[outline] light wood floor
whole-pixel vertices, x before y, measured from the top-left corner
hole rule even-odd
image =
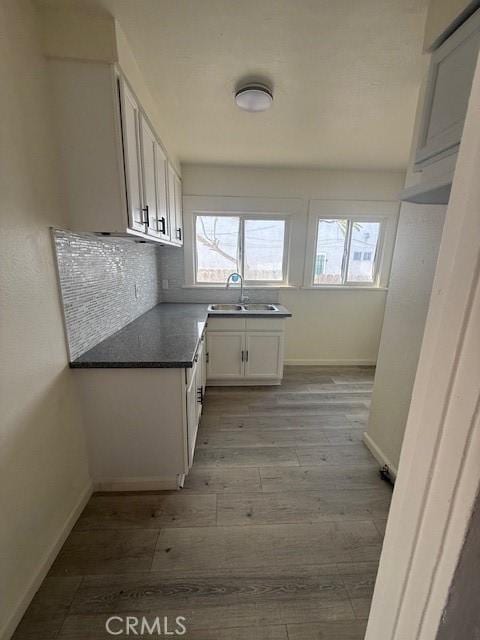
[[[112,638],[105,630],[105,620],[112,615],[187,617],[188,633],[182,637],[197,640],[359,640],[363,639],[392,489],[379,479],[378,466],[360,440],[366,424],[373,377],[373,368],[345,368],[287,367],[282,387],[209,388],[199,433],[194,464],[182,492],[93,495],[15,634],[14,639],[60,640],[92,640]]]

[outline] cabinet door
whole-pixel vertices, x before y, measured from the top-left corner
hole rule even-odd
[[[283,333],[247,332],[245,340],[245,377],[255,379],[281,378],[283,373]]]
[[[244,349],[244,332],[208,332],[207,336],[208,361],[207,368],[207,379],[229,379],[242,377],[244,372],[244,364],[242,356]]]
[[[176,231],[176,237],[181,245],[183,245],[183,214],[182,191],[182,184],[180,179],[175,173],[174,178],[175,200],[175,209]]]
[[[168,214],[170,229],[170,238],[172,243],[178,243],[176,224],[175,197],[175,174],[170,162],[167,162],[167,194]]]
[[[167,170],[168,182],[168,203],[169,217],[171,232],[171,241],[178,245],[183,245],[183,217],[182,210],[181,187],[181,182],[174,170],[170,162],[168,162]]]
[[[157,206],[156,175],[155,159],[157,142],[153,133],[145,118],[141,115],[141,152],[142,180],[143,210],[145,226],[144,231],[152,235],[158,235],[157,230]]]
[[[198,428],[198,416],[197,379],[196,370],[191,377],[189,386],[187,387],[186,396],[187,418],[187,436],[188,458],[189,467],[192,465]]]
[[[202,393],[202,397],[206,396],[205,395],[207,375],[207,360],[208,358],[206,340],[204,336],[203,341],[204,348],[203,348],[201,364],[201,371]]]
[[[168,213],[168,203],[167,198],[168,194],[167,181],[167,160],[162,148],[157,142],[155,145],[155,163],[156,185],[157,200],[156,207],[157,214],[156,229],[159,237],[163,239],[170,239],[170,225]]]
[[[119,80],[121,112],[123,152],[126,180],[128,215],[128,226],[132,229],[145,232],[144,218],[142,210],[141,172],[139,128],[140,113],[138,105],[134,97],[122,79]]]
[[[445,155],[457,151],[461,138],[476,64],[480,45],[480,13],[478,10],[442,44],[432,55],[431,59],[418,147],[415,162],[421,167],[437,160],[439,154]]]

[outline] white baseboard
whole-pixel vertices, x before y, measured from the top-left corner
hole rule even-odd
[[[207,380],[207,387],[210,386],[277,386],[282,383],[282,379],[274,378],[276,379],[252,379],[238,378],[229,380],[221,379],[218,380],[212,379]]]
[[[179,478],[176,476],[171,478],[149,477],[141,478],[143,477],[119,478],[99,479],[94,482],[94,490],[107,492],[122,491],[149,491],[176,490],[179,486]]]
[[[397,474],[397,468],[388,458],[373,440],[366,431],[363,435],[363,441],[369,450],[381,466],[387,465],[389,469],[390,474],[395,481]]]
[[[76,522],[92,494],[93,488],[90,482],[84,489],[80,495],[75,505],[66,519],[64,525],[56,538],[39,563],[35,570],[31,581],[25,592],[7,621],[0,631],[0,640],[9,640],[13,634],[20,621],[58,554],[61,548]]]
[[[298,366],[376,366],[376,360],[364,359],[286,359],[284,362],[285,365]]]

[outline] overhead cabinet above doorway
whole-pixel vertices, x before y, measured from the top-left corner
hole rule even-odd
[[[432,53],[426,87],[414,164],[414,170],[419,177],[418,182],[402,191],[402,200],[423,204],[447,204],[463,130],[474,73],[480,48],[480,10],[478,10]]]
[[[114,65],[63,60],[50,60],[49,65],[51,75],[54,106],[62,164],[64,190],[68,211],[69,228],[73,231],[117,235],[178,246],[183,245],[183,228],[181,180],[151,123],[126,81]]]

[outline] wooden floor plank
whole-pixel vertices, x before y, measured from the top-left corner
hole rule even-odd
[[[296,453],[296,449],[292,447],[233,447],[229,448],[200,448],[195,451],[194,463],[198,466],[208,466],[249,467],[282,466],[298,466],[299,462]]]
[[[359,621],[354,622],[309,623],[287,626],[288,636],[289,640],[363,640],[366,629],[366,623]]]
[[[121,530],[105,530],[72,531],[52,566],[49,576],[72,576],[96,574],[112,574],[143,571],[151,568],[159,531],[154,529],[142,530],[133,529]]]
[[[47,577],[43,582],[32,601],[15,632],[14,640],[50,640],[56,637],[60,630],[81,581],[81,577]]]
[[[144,633],[139,632],[135,635],[129,633],[130,637],[145,639],[155,637],[170,637],[185,638],[185,640],[288,640],[286,625],[267,626],[262,624],[256,627],[238,627],[222,626],[216,629],[208,628],[193,628],[191,616],[188,616],[185,624],[187,631],[184,635],[152,636],[146,629]],[[113,636],[105,628],[106,616],[102,614],[74,615],[67,616],[59,636],[57,636],[58,640],[111,640]],[[150,611],[145,617],[151,626],[155,618],[159,614],[155,611]],[[167,630],[171,632],[175,630],[175,619],[169,616],[171,623]],[[120,628],[119,621],[112,621],[112,629],[117,632]],[[127,615],[137,618],[139,612],[129,612]],[[163,624],[163,615],[160,614],[161,624]],[[123,634],[119,638],[129,637]],[[230,624],[226,620],[226,625]]]
[[[168,494],[164,492],[159,494],[103,495],[94,495],[84,510],[74,529],[80,531],[99,529],[159,529],[164,527],[201,526],[215,525],[216,519],[216,495],[189,496],[183,493],[179,494],[175,493]]]
[[[333,522],[314,524],[251,525],[246,536],[243,526],[227,526],[174,529],[163,529],[160,534],[153,564],[153,570],[169,573],[187,572],[191,570],[204,570],[207,576],[210,570],[215,570],[220,567],[228,567],[233,570],[247,566],[263,569],[274,566],[293,567],[297,564],[304,565],[309,562],[326,563],[331,562],[371,560],[376,558],[380,551],[381,537],[372,521]]]
[[[380,488],[391,498],[391,490],[381,478],[377,467],[370,463],[357,464],[353,463],[341,468],[334,465],[317,465],[297,467],[271,467],[259,468],[263,490],[269,493],[295,491],[314,491],[326,488],[355,491],[361,491]]]
[[[239,467],[234,468],[228,467],[202,467],[195,464],[185,480],[184,487],[182,493],[213,493],[218,494],[243,492],[250,493],[262,490],[259,468],[249,467],[245,468]]]
[[[243,525],[285,523],[310,523],[349,520],[363,520],[384,518],[388,512],[390,497],[384,490],[375,488],[370,490],[362,491],[353,491],[333,489],[307,492],[288,492],[224,495],[218,497],[218,524],[222,526],[227,525]]]

